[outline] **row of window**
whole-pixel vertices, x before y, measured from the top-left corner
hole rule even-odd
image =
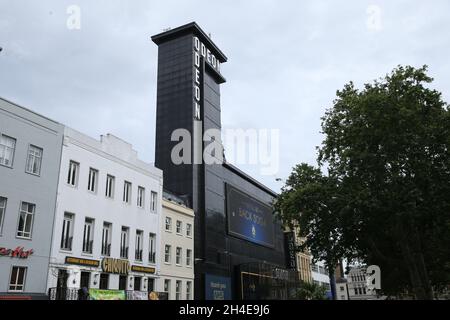
[[[16,236],[22,238],[31,239],[33,227],[34,217],[36,209],[36,205],[31,203],[25,202],[21,202],[16,232]],[[6,210],[7,202],[7,198],[0,197],[0,235],[2,232],[3,226]]]
[[[318,265],[314,264],[311,264],[311,269],[313,272],[317,272],[321,274],[327,275],[328,274],[327,269],[323,266]]]
[[[366,279],[365,275],[351,275],[351,278],[353,282],[358,281],[366,281]]]
[[[117,288],[111,288],[110,283],[110,274],[105,273],[101,273],[99,281],[99,289],[104,290],[115,289]],[[129,282],[128,277],[124,275],[119,275],[119,285],[118,290],[126,290],[130,288],[126,285],[130,283]],[[90,272],[82,272],[81,277],[80,286],[83,287],[89,288],[90,278]],[[134,291],[141,291],[142,277],[138,276],[134,276],[132,280]],[[148,279],[148,285],[147,283],[148,289],[147,287],[148,292],[154,291],[154,279]],[[84,280],[83,278],[84,275]]]
[[[172,246],[170,245],[165,245],[165,254],[164,261],[167,265],[172,263]],[[177,266],[182,266],[182,262],[183,250],[181,247],[176,247],[175,256],[175,262]],[[192,250],[190,249],[186,249],[186,257],[185,264],[188,268],[192,266]]]
[[[16,139],[2,134],[0,136],[0,165],[12,168],[13,166],[14,157],[16,145]],[[43,149],[34,145],[29,144],[27,155],[26,165],[25,172],[36,175],[40,175],[42,160],[43,153]]]
[[[354,295],[360,295],[364,294],[365,296],[366,292],[366,288],[362,287],[363,288],[354,288]]]
[[[176,280],[175,285],[175,300],[182,300],[182,292],[183,284],[181,280]],[[186,281],[186,293],[185,300],[192,300],[192,281]],[[171,281],[173,281],[169,279],[165,279],[164,282],[164,291],[168,296],[170,300],[171,294]]]
[[[75,214],[69,213],[65,213],[63,222],[61,239],[60,244],[60,248],[65,251],[72,251],[73,230]],[[91,218],[85,218],[82,243],[82,252],[88,254],[92,254],[94,245],[94,232],[95,220]],[[104,256],[111,256],[112,236],[112,223],[107,222],[103,222],[101,249],[101,254]],[[126,259],[129,257],[129,246],[130,228],[123,225],[121,229],[120,248],[120,257]],[[144,231],[140,230],[136,230],[135,237],[135,243],[134,260],[143,262],[144,258],[143,251],[144,235]],[[148,263],[156,263],[156,234],[150,232],[149,236]]]
[[[166,217],[165,220],[165,230],[171,232],[172,230],[172,218],[170,217]],[[183,225],[182,221],[177,220],[176,223],[176,232],[178,235],[182,235],[183,233]],[[188,237],[192,237],[192,224],[187,223],[186,226],[186,236]]]
[[[78,187],[78,180],[80,168],[80,164],[74,161],[70,161],[68,170],[67,181],[66,179],[67,184],[73,187]],[[99,170],[92,168],[89,169],[87,190],[95,194],[98,192]],[[115,177],[107,173],[106,178],[105,198],[114,199],[115,193]],[[123,195],[122,199],[124,203],[131,204],[132,194],[132,183],[128,181],[124,181],[123,188]],[[145,208],[145,196],[146,192],[144,187],[138,186],[136,204],[140,208]],[[151,212],[156,212],[157,208],[157,192],[151,191],[150,196],[150,208]]]
[[[327,289],[328,290],[330,290],[331,287],[330,283],[318,281],[317,280],[313,280],[314,284],[319,285]]]

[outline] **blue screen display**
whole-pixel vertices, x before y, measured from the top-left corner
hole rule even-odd
[[[231,300],[231,281],[229,277],[224,277],[207,274],[205,276],[205,294],[206,300]]]
[[[274,247],[274,228],[273,211],[271,207],[257,200],[227,184],[226,189],[227,199],[226,197],[228,228],[228,232],[229,234],[258,244],[270,247]]]

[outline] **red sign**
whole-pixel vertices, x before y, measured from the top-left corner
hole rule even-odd
[[[33,249],[31,249],[26,251],[25,252],[23,247],[17,247],[17,248],[13,250],[13,249],[4,248],[0,247],[0,256],[9,256],[13,258],[27,259],[30,255],[34,253]]]

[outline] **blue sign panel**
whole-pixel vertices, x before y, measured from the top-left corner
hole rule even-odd
[[[205,276],[205,296],[206,300],[231,300],[231,281],[229,277],[216,276],[207,274]]]
[[[259,244],[270,247],[274,247],[274,224],[272,212],[273,212],[272,208],[265,204],[226,184],[226,191],[227,195],[226,199],[228,224],[228,234]]]

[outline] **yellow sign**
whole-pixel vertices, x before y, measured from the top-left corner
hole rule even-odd
[[[102,269],[104,272],[118,274],[122,274],[127,275],[129,272],[130,268],[130,264],[128,260],[124,260],[111,258],[104,258],[102,261]]]
[[[147,273],[154,274],[156,270],[152,267],[146,267],[134,265],[131,268],[132,271],[136,272]]]
[[[66,257],[65,262],[66,264],[70,264],[83,266],[98,267],[100,263],[98,260],[94,260],[81,258],[73,257]]]

